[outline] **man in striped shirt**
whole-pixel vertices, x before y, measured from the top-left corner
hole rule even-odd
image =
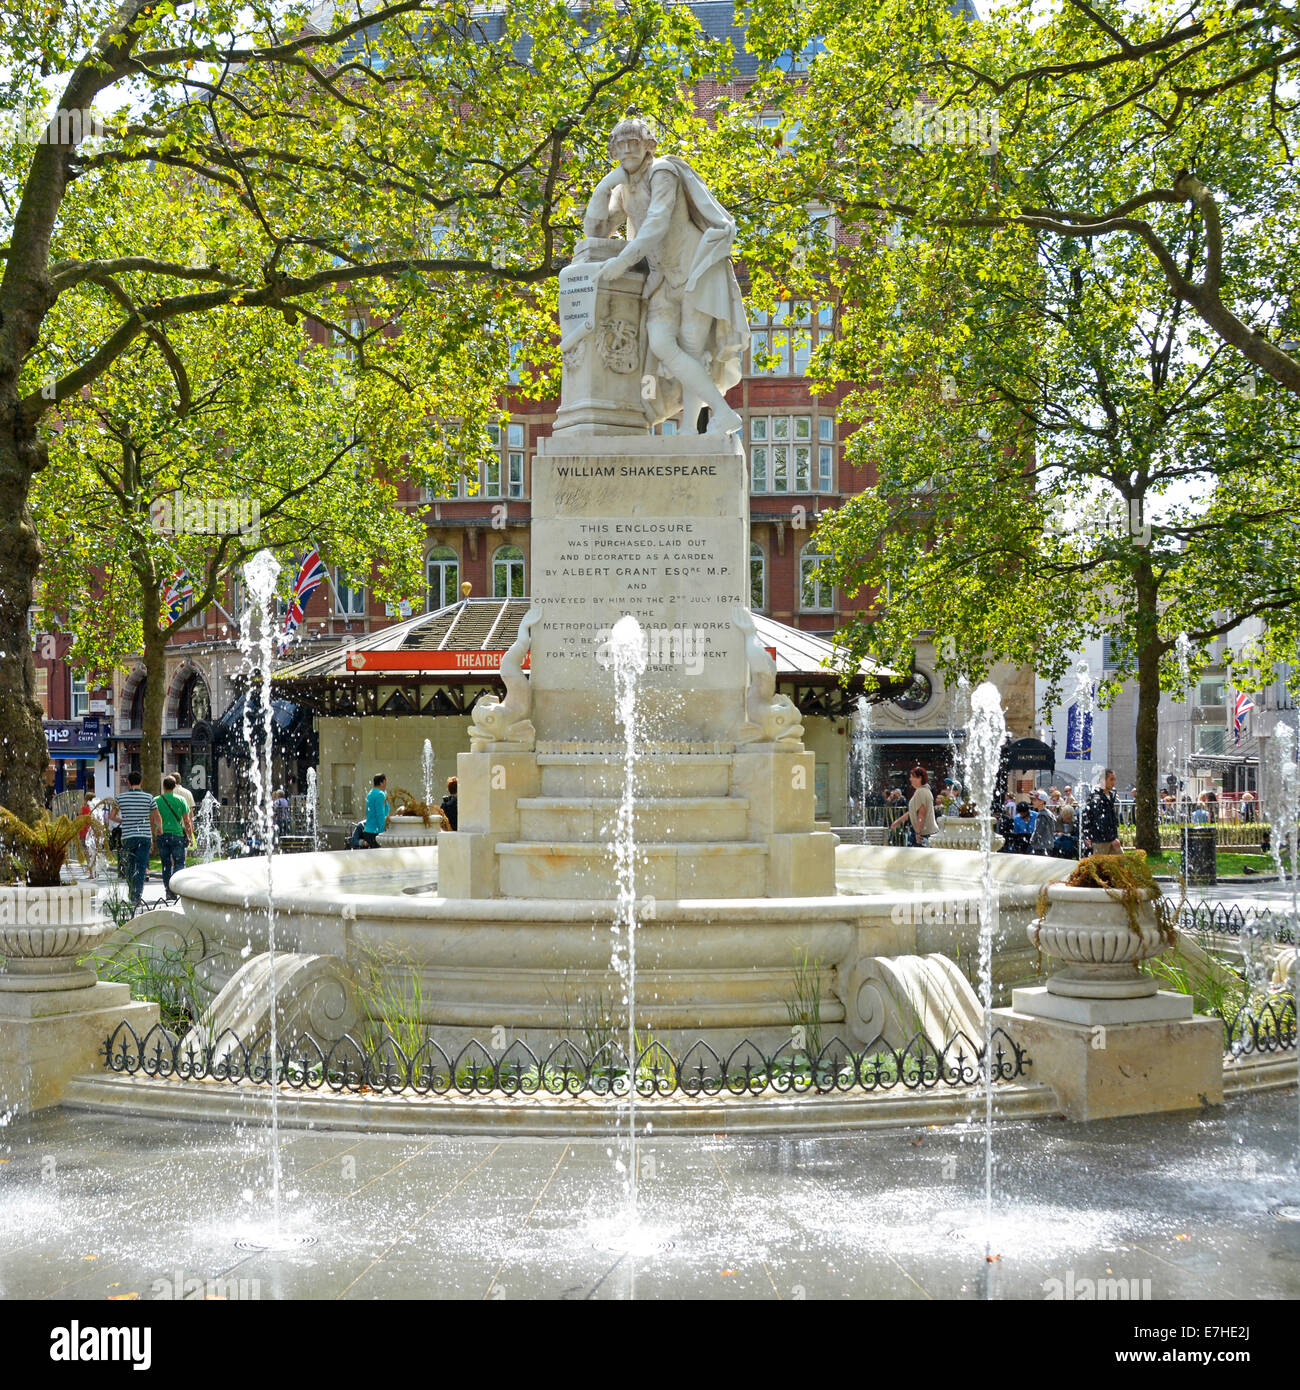
[[[141,772],[133,771],[128,776],[128,790],[118,793],[117,800],[118,812],[115,818],[121,822],[123,857],[127,869],[131,906],[136,910],[141,904],[154,835],[161,833],[161,820],[153,797],[142,789]]]

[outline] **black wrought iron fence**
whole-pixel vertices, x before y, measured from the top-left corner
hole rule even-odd
[[[1255,936],[1282,944],[1294,944],[1295,937],[1285,915],[1270,910],[1241,905],[1228,901],[1206,901],[1198,903],[1184,903],[1177,922],[1179,929],[1189,932],[1209,933],[1238,938]]]
[[[1258,1054],[1274,1053],[1296,1048],[1296,1005],[1293,997],[1283,996],[1241,1009],[1230,1021],[1225,1021],[1225,1057],[1233,1058]]]
[[[107,1070],[155,1079],[204,1080],[264,1085],[276,1082],[299,1091],[480,1096],[625,1097],[633,1081],[639,1098],[781,1095],[792,1096],[973,1087],[984,1083],[984,1049],[960,1031],[939,1049],[919,1034],[900,1049],[878,1042],[858,1051],[834,1037],[813,1053],[790,1042],[771,1054],[746,1041],[722,1053],[700,1039],[678,1054],[652,1039],[637,1053],[632,1067],[623,1048],[611,1040],[589,1053],[564,1036],[541,1049],[516,1040],[496,1054],[475,1039],[458,1048],[444,1048],[430,1038],[409,1055],[390,1037],[372,1046],[346,1035],[326,1049],[305,1035],[278,1046],[273,1060],[268,1035],[244,1041],[227,1031],[204,1047],[182,1039],[157,1024],[141,1038],[125,1020],[106,1039],[101,1052]],[[995,1083],[1022,1079],[1031,1059],[1000,1027],[994,1030],[990,1072]]]

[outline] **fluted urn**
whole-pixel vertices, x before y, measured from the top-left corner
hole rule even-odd
[[[93,890],[85,885],[62,885],[55,887],[0,887],[0,991],[27,992],[89,988],[98,982],[95,968],[77,962],[103,944],[115,930],[115,923],[98,912]]]
[[[1130,907],[1116,890],[1050,884],[1046,890],[1047,911],[1027,929],[1032,944],[1064,965],[1047,982],[1048,993],[1079,998],[1114,999],[1140,998],[1157,994],[1158,980],[1138,969],[1140,962],[1163,954],[1172,944],[1162,932],[1155,898],[1139,897]]]

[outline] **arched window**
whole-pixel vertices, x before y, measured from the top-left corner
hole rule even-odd
[[[832,587],[818,572],[822,562],[829,557],[819,550],[818,543],[814,540],[808,542],[802,549],[800,557],[800,597],[801,608],[806,611],[829,611],[833,608]]]
[[[750,608],[756,611],[763,611],[767,608],[766,593],[766,566],[765,555],[761,544],[755,541],[751,543],[750,552]]]
[[[431,611],[451,605],[459,599],[459,562],[456,552],[448,546],[439,546],[430,551],[427,560],[427,608]]]
[[[525,563],[522,551],[515,545],[504,545],[496,551],[493,558],[493,598],[517,598],[525,596]]]

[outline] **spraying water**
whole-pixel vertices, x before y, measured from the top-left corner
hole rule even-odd
[[[1300,765],[1297,761],[1297,745],[1300,740],[1300,719],[1295,726],[1278,722],[1274,729],[1276,786],[1271,796],[1271,817],[1278,831],[1271,838],[1271,850],[1280,883],[1289,883],[1291,891],[1290,929],[1295,950],[1300,953],[1300,857],[1297,853],[1300,842]],[[1285,871],[1282,858],[1282,842],[1285,837],[1290,860],[1290,874]],[[1300,956],[1293,968],[1292,982],[1300,975]],[[1300,1169],[1300,1148],[1297,1148],[1297,1165]],[[1300,992],[1297,992],[1297,1006],[1300,1010]]]
[[[272,759],[273,712],[271,686],[271,673],[275,635],[272,609],[280,564],[268,550],[259,551],[243,568],[249,601],[246,620],[241,626],[241,644],[259,682],[261,729],[255,737],[252,718],[252,690],[244,703],[243,733],[250,756],[250,772],[255,799],[254,824],[260,836],[266,865],[267,940],[270,957],[270,1051],[272,1071],[278,1071],[277,1003],[275,969],[275,924],[273,890],[274,808],[273,804]],[[271,1110],[270,1145],[272,1241],[279,1242],[281,1226],[281,1162],[278,1138],[278,1080],[270,1084]]]
[[[993,1005],[992,957],[995,922],[995,905],[992,877],[992,849],[993,803],[1001,750],[1007,734],[999,691],[992,683],[984,682],[973,692],[968,744],[967,768],[980,825],[980,842],[982,859],[979,961],[980,996],[983,1007],[984,1028],[982,1073],[985,1093],[985,1211],[986,1259],[991,1258],[993,1155],[992,1009]]]
[[[1100,788],[1102,779],[1100,770],[1095,769],[1092,757],[1092,725],[1096,709],[1095,686],[1087,659],[1081,659],[1075,664],[1074,675],[1075,682],[1072,702],[1077,713],[1079,758],[1082,764],[1075,796],[1078,856],[1083,857],[1086,825],[1085,813],[1091,792]]]
[[[204,797],[197,811],[195,836],[197,856],[200,862],[210,862],[221,855],[223,849],[222,836],[215,824],[216,798],[210,793]]]
[[[864,694],[857,698],[857,704],[852,737],[852,753],[857,775],[857,797],[859,808],[858,824],[864,827],[868,824],[868,799],[875,779],[873,733],[871,725],[871,707]]]
[[[313,853],[319,849],[318,830],[318,816],[319,794],[317,769],[313,766],[308,768],[306,776],[307,787],[306,791],[307,805],[307,815],[311,839],[311,846]]]
[[[636,988],[635,965],[636,933],[636,890],[634,822],[637,724],[637,680],[646,670],[647,652],[644,634],[638,621],[629,614],[618,621],[612,630],[610,647],[615,677],[616,718],[624,733],[623,791],[617,814],[614,849],[617,878],[617,914],[612,926],[612,967],[623,982],[627,1022],[628,1089],[627,1222],[629,1235],[636,1230],[638,1198],[638,1159],[636,1137]]]
[[[423,799],[426,806],[432,805],[433,799],[434,767],[434,758],[432,746],[430,739],[425,739],[423,743],[422,762],[423,784]]]

